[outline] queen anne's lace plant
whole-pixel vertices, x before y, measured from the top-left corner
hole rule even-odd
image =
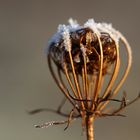
[[[124,93],[121,100],[114,98],[120,88],[124,82],[127,76],[131,66],[132,60],[131,50],[129,44],[123,35],[118,31],[113,28],[111,24],[103,23],[97,23],[92,19],[90,19],[82,26],[77,23],[77,21],[70,19],[68,25],[59,25],[57,31],[49,42],[48,50],[47,54],[48,58],[48,64],[52,75],[56,83],[66,98],[71,104],[73,107],[71,111],[68,115],[63,113],[60,109],[62,106],[55,112],[61,115],[68,117],[67,121],[56,121],[48,122],[42,125],[38,125],[35,127],[42,128],[47,127],[51,125],[54,125],[67,123],[67,127],[65,129],[69,126],[70,122],[75,119],[82,118],[82,126],[87,133],[87,140],[94,140],[94,131],[93,126],[94,120],[100,117],[113,116],[126,116],[120,113],[123,109],[138,99],[139,99],[140,95],[129,103],[126,99],[126,94]],[[123,52],[127,54],[127,63],[121,64],[126,66],[124,72],[120,78],[118,75],[120,68],[120,47],[125,46],[125,52]],[[107,106],[109,102],[120,102],[120,106],[116,109],[111,109]],[[30,113],[40,112],[45,109],[39,109]],[[113,85],[117,78],[120,79],[117,84]],[[53,62],[56,65],[57,71],[54,70]],[[105,88],[103,88],[104,83],[108,81]],[[120,46],[120,41],[123,44]],[[107,80],[109,76],[109,81]]]

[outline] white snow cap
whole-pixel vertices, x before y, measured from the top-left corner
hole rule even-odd
[[[116,42],[118,42],[120,38],[119,32],[115,29],[112,27],[112,24],[102,23],[97,23],[93,20],[95,19],[89,19],[84,25],[84,27],[88,27],[93,30],[96,34],[100,35],[100,32],[105,32],[109,34]]]
[[[62,37],[64,40],[64,44],[67,51],[71,49],[71,45],[70,32],[73,32],[79,29],[86,28],[88,27],[89,28],[94,32],[100,36],[100,32],[105,32],[109,34],[112,38],[113,39],[117,42],[118,42],[120,38],[119,31],[115,30],[112,26],[112,24],[102,23],[97,23],[93,20],[95,19],[90,19],[82,26],[79,25],[75,19],[74,21],[71,17],[68,21],[69,23],[68,25],[64,25],[60,24],[57,31],[54,35],[49,42],[49,47],[50,45],[53,41],[56,45],[57,47],[57,44],[60,40]]]

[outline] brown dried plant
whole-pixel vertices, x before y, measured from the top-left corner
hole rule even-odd
[[[70,19],[70,25],[60,25],[57,32],[52,39],[49,44],[47,57],[48,59],[48,65],[53,78],[63,94],[73,107],[69,114],[62,113],[61,109],[65,101],[62,102],[57,111],[53,110],[43,109],[39,109],[29,112],[32,114],[42,111],[52,111],[61,115],[68,117],[67,121],[53,121],[45,123],[41,125],[36,125],[37,128],[42,128],[47,127],[53,125],[63,124],[67,123],[66,130],[73,119],[82,118],[82,127],[86,130],[87,140],[94,140],[94,122],[96,118],[110,116],[126,116],[120,113],[124,108],[128,106],[140,98],[140,95],[130,102],[126,101],[126,93],[124,93],[121,100],[114,98],[120,88],[124,82],[127,76],[131,66],[132,60],[131,50],[129,44],[125,38],[120,32],[115,30],[110,24],[102,23],[96,23],[91,18],[84,26],[80,26],[74,21]],[[120,48],[124,45],[127,55],[127,63],[123,74],[119,79],[118,83],[114,85],[114,83],[118,77],[118,75],[120,68]],[[117,109],[111,110],[109,106],[106,105],[111,102],[120,102],[120,105]],[[105,82],[108,77],[111,77],[107,85],[103,91],[103,87]],[[56,65],[57,71],[55,70],[54,65]],[[120,46],[120,41],[123,44]]]

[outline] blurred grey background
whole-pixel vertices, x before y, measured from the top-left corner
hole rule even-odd
[[[39,124],[47,121],[56,120],[62,120],[66,119],[52,113],[45,112],[31,116],[26,113],[30,110],[42,107],[46,107],[55,109],[60,103],[63,97],[60,91],[55,84],[51,76],[47,65],[46,56],[44,51],[49,39],[57,29],[58,24],[62,23],[67,24],[67,20],[71,17],[78,20],[81,25],[90,18],[94,18],[98,22],[111,22],[115,28],[120,30],[125,35],[132,47],[133,53],[133,66],[125,83],[119,92],[121,94],[124,89],[128,94],[128,98],[132,99],[137,95],[140,90],[140,65],[139,67],[140,59],[140,38],[139,40],[140,32],[140,0],[62,0],[0,0],[0,140],[53,140],[57,139],[78,140],[84,140],[85,136],[81,136],[82,131],[80,120],[72,124],[67,131],[63,131],[65,126],[56,126],[45,129],[38,129],[34,128],[34,124]],[[123,118],[115,117],[96,120],[95,127],[95,134],[96,140],[120,140],[124,139],[131,140],[140,140],[140,102],[137,102],[128,108],[123,112],[129,117]],[[65,110],[70,111],[69,105]]]

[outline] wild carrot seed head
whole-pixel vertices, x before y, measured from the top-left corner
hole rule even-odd
[[[66,97],[72,104],[79,111],[83,118],[83,114],[90,113],[96,117],[103,116],[104,112],[103,113],[104,109],[110,100],[114,100],[112,99],[118,92],[118,91],[124,82],[127,76],[131,66],[132,60],[131,49],[129,44],[123,35],[118,31],[113,28],[111,24],[103,23],[97,23],[92,19],[88,20],[82,27],[77,22],[70,19],[70,25],[59,25],[58,30],[51,39],[49,43],[48,52],[48,62],[51,73],[56,83]],[[119,54],[120,52],[120,41],[124,45],[127,56],[127,61],[126,66],[124,72],[121,77],[118,78],[120,68],[120,64],[121,58]],[[104,81],[105,83],[106,78],[105,76],[111,67],[111,71],[109,76],[109,80],[105,88],[102,92]],[[53,62],[56,64],[57,70],[56,72],[54,71]],[[115,86],[114,83],[117,78],[119,79],[118,83]],[[62,72],[65,75],[62,78]],[[112,115],[116,115],[113,112]]]

